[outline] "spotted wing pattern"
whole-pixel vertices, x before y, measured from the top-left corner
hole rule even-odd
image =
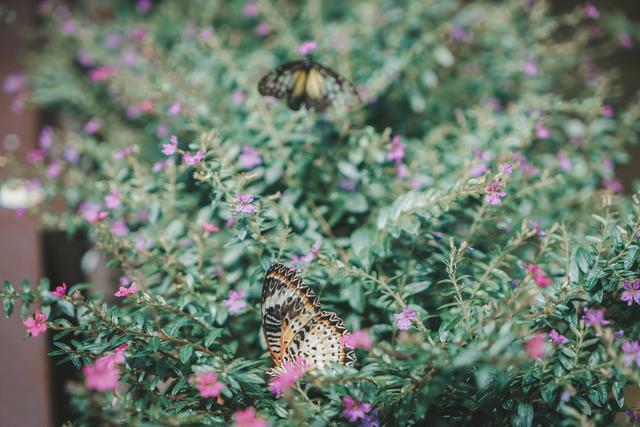
[[[267,345],[277,367],[284,361],[294,361],[301,355],[310,366],[321,367],[329,363],[338,363],[352,366],[355,362],[355,354],[341,343],[341,337],[349,333],[343,322],[335,313],[328,311],[321,311],[319,302],[314,294],[290,268],[281,264],[273,264],[266,273],[263,284],[262,297],[262,314],[263,332]]]
[[[262,318],[263,332],[267,345],[276,365],[280,364],[283,352],[298,331],[312,318],[320,313],[320,305],[315,295],[290,268],[281,264],[274,264],[267,272],[264,279],[262,293]]]
[[[322,111],[331,106],[345,109],[360,103],[360,99],[354,86],[351,82],[331,69],[309,59],[285,63],[267,74],[260,80],[258,87],[260,93],[264,96],[272,96],[282,99],[286,99],[287,105],[294,110],[299,110],[303,104],[309,109]]]

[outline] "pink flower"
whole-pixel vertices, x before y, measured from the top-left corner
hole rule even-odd
[[[63,297],[66,293],[67,289],[67,285],[64,281],[62,284],[56,287],[54,291],[51,292],[52,295],[59,298]]]
[[[271,31],[270,27],[267,22],[262,21],[256,26],[255,31],[254,29],[256,35],[263,37],[267,36]]]
[[[146,36],[148,34],[148,30],[144,27],[140,27],[136,28],[131,32],[129,36],[129,40],[135,42],[139,42],[143,40]]]
[[[470,169],[470,173],[472,177],[478,177],[484,175],[488,170],[488,166],[484,163],[476,163],[471,165]]]
[[[311,262],[314,260],[317,255],[321,246],[320,243],[315,243],[312,247],[309,253],[301,257],[296,255],[292,257],[292,267],[295,269],[302,269]]]
[[[118,290],[114,295],[114,296],[119,297],[123,297],[135,294],[138,291],[136,282],[131,282],[130,286],[128,288],[124,286],[120,286]]]
[[[405,144],[401,143],[399,136],[394,136],[391,141],[391,146],[389,151],[387,155],[387,160],[392,161],[399,162],[403,160],[405,155]]]
[[[149,11],[151,7],[152,3],[151,0],[138,0],[137,4],[136,5],[136,11],[139,13],[145,13]]]
[[[172,115],[176,115],[180,114],[182,107],[182,103],[180,100],[176,100],[170,107],[168,110],[168,114]]]
[[[111,354],[97,359],[93,365],[85,365],[82,370],[85,377],[86,384],[89,389],[101,392],[116,389],[120,378],[120,373],[115,359]]]
[[[212,233],[216,233],[220,232],[220,228],[214,224],[207,222],[202,223],[202,227],[204,230],[206,235],[208,236]]]
[[[102,126],[102,122],[101,118],[93,117],[84,125],[84,130],[83,128],[84,133],[89,134],[87,135],[92,135],[98,132]]]
[[[370,350],[372,346],[372,339],[370,335],[364,330],[357,330],[350,334],[341,337],[341,343],[347,347],[352,349],[361,348],[366,350]]]
[[[502,199],[508,194],[500,189],[502,185],[499,181],[492,181],[485,189],[486,194],[484,200],[488,203],[492,205],[498,205],[502,203]]]
[[[237,89],[232,95],[232,103],[237,106],[241,105],[245,102],[246,98],[246,96],[245,91]]]
[[[47,176],[51,178],[56,178],[60,173],[62,169],[62,165],[60,161],[56,159],[57,160],[52,160],[47,166]]]
[[[205,155],[204,151],[202,150],[198,150],[193,156],[191,153],[185,152],[183,155],[183,162],[187,165],[192,166],[197,165],[204,159]]]
[[[254,196],[250,194],[237,194],[237,203],[234,209],[236,213],[250,215],[254,214],[258,211],[254,204],[253,206]]]
[[[544,334],[538,333],[526,341],[525,345],[527,354],[532,358],[538,359],[543,357],[545,353],[545,343]]]
[[[108,209],[114,209],[118,208],[121,204],[121,196],[120,192],[116,189],[112,188],[107,196],[105,196],[105,204]]]
[[[211,27],[207,27],[200,31],[200,38],[204,41],[206,41],[212,38],[214,34],[214,29]]]
[[[245,144],[243,147],[242,153],[239,158],[241,165],[246,169],[251,169],[263,163],[260,153],[259,149],[250,146]]]
[[[535,60],[531,58],[527,58],[524,62],[523,65],[522,70],[525,75],[532,77],[537,75],[538,73],[538,66]]]
[[[635,362],[636,366],[640,369],[640,343],[637,341],[630,342],[630,341],[623,342],[621,347],[624,353],[623,362],[625,366],[630,366]]]
[[[280,397],[293,387],[300,378],[303,377],[308,366],[306,362],[302,357],[298,357],[295,361],[284,361],[280,368],[276,368],[279,372],[270,380],[269,385],[272,392],[278,397]]]
[[[108,212],[101,210],[99,206],[93,203],[89,202],[83,202],[80,206],[79,210],[83,215],[86,221],[90,223],[93,223],[101,221],[108,216]]]
[[[120,160],[128,157],[133,154],[136,150],[136,146],[132,145],[115,151],[112,157],[117,160]]]
[[[47,126],[43,127],[39,135],[39,147],[44,150],[48,150],[53,144],[52,132],[52,128],[50,126]]]
[[[20,91],[26,87],[26,80],[24,74],[20,73],[8,75],[5,79],[3,83],[3,91],[8,94],[16,93]]]
[[[505,175],[511,175],[513,171],[513,170],[511,165],[507,163],[504,163],[499,165],[499,170],[500,174]]]
[[[601,309],[596,310],[592,310],[586,307],[584,309],[584,314],[583,319],[586,325],[592,327],[609,325],[607,324],[611,323],[604,318],[604,311]]]
[[[593,19],[597,19],[600,15],[598,10],[595,5],[591,3],[587,3],[585,6],[585,11],[587,15],[588,16]]]
[[[544,139],[549,139],[551,135],[551,133],[548,128],[547,128],[539,122],[535,122],[535,129],[536,137],[539,139],[546,140]]]
[[[412,321],[416,316],[416,312],[409,309],[409,307],[405,305],[402,312],[398,313],[394,313],[393,316],[395,320],[395,325],[397,329],[402,330],[409,330],[411,327]]]
[[[314,40],[307,40],[309,41],[305,41],[298,46],[298,52],[302,55],[307,55],[313,52],[317,47],[317,42]]]
[[[23,325],[26,327],[29,334],[34,337],[38,336],[40,333],[44,333],[47,329],[46,320],[47,316],[45,314],[41,313],[39,308],[37,308],[34,313],[33,317],[28,318],[23,321]]]
[[[163,146],[162,153],[168,156],[169,155],[176,154],[178,141],[176,136],[172,135],[170,139],[170,144],[163,144]]]
[[[540,288],[545,288],[552,284],[552,280],[546,276],[545,272],[536,265],[534,264],[530,264],[526,267],[532,274],[535,282]]]
[[[31,150],[26,153],[26,161],[27,163],[32,165],[41,161],[46,157],[46,153],[41,149],[34,149],[36,150]]]
[[[572,164],[568,157],[567,156],[563,151],[560,151],[556,156],[556,158],[559,164],[561,170],[562,170],[567,173],[572,171]]]
[[[234,427],[267,427],[268,424],[266,420],[256,417],[256,410],[252,407],[248,407],[243,410],[236,411],[233,415],[234,423]]]
[[[525,156],[519,153],[513,153],[512,156],[513,159],[524,174],[530,175],[534,175],[538,173],[538,169],[532,165],[528,163],[528,162]]]
[[[408,176],[408,170],[407,166],[403,163],[401,162],[397,162],[396,165],[396,174],[398,178],[403,179],[407,178]]]
[[[110,66],[102,66],[89,71],[89,77],[92,81],[99,82],[107,80],[116,75],[117,71],[116,67]]]
[[[602,184],[604,188],[611,191],[615,193],[619,193],[623,191],[622,183],[618,180],[607,177],[602,180]]]
[[[218,376],[216,372],[211,371],[211,372],[198,373],[195,377],[192,377],[192,382],[196,384],[196,387],[199,391],[202,398],[218,397],[224,388],[224,384],[218,381]]]
[[[227,306],[230,313],[235,314],[240,312],[247,305],[243,298],[245,297],[246,291],[242,289],[236,291],[231,289],[229,293],[229,298],[222,302]]]
[[[552,329],[549,334],[549,340],[558,345],[562,345],[568,342],[568,339],[563,335],[559,333],[554,329]]]
[[[633,281],[626,281],[622,284],[625,290],[621,295],[620,300],[627,302],[627,305],[631,306],[634,302],[640,306],[640,279]]]
[[[258,6],[256,2],[254,1],[250,1],[245,4],[243,10],[244,15],[248,17],[252,17],[257,15],[258,11]]]
[[[129,234],[129,229],[126,223],[123,219],[119,219],[115,221],[114,221],[111,226],[111,230],[113,234],[120,237],[125,236]]]
[[[348,396],[342,397],[342,402],[345,408],[343,412],[343,415],[348,421],[353,422],[359,419],[363,419],[366,415],[366,414],[370,412],[372,408],[371,404],[367,403],[363,403]]]
[[[618,41],[622,47],[627,48],[631,48],[633,45],[633,41],[631,37],[628,34],[624,33],[620,33],[618,36]]]
[[[601,107],[601,115],[604,117],[609,118],[613,117],[614,113],[614,110],[612,106],[610,105],[605,105]]]

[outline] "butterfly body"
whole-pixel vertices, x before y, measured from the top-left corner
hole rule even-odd
[[[354,352],[343,344],[341,338],[348,333],[345,325],[335,313],[321,310],[320,303],[311,289],[288,267],[281,264],[274,264],[267,272],[263,281],[262,298],[262,321],[264,338],[277,368],[284,362],[297,360],[301,356],[310,366],[321,367],[330,363],[338,363],[352,366],[355,362]]]
[[[282,99],[286,99],[287,105],[293,110],[299,110],[301,106],[305,105],[307,109],[322,111],[331,106],[348,107],[356,104],[360,101],[356,90],[352,83],[331,69],[316,62],[311,55],[305,55],[302,60],[287,62],[268,73],[260,80],[258,87],[260,94],[266,96],[272,96]]]

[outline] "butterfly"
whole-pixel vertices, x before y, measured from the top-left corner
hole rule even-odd
[[[354,351],[342,344],[342,337],[349,334],[343,322],[334,312],[321,310],[319,301],[311,289],[287,266],[276,263],[269,268],[264,278],[262,292],[262,327],[265,341],[277,368],[284,362],[295,362],[301,356],[309,366],[321,368],[330,363],[337,363],[352,367],[356,361]]]
[[[264,96],[273,96],[280,99],[285,98],[288,106],[293,110],[299,110],[302,104],[316,111],[322,111],[331,106],[346,108],[360,103],[360,98],[353,84],[348,80],[331,69],[314,61],[312,55],[305,55],[302,60],[288,62],[267,73],[260,81],[258,85],[259,93]]]

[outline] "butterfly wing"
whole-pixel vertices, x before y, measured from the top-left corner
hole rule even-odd
[[[290,268],[281,264],[274,264],[267,272],[263,281],[262,296],[262,319],[263,333],[268,347],[275,364],[279,366],[284,352],[296,334],[314,317],[320,313],[320,304],[312,290],[302,282]]]
[[[303,102],[304,98],[305,85],[308,74],[303,61],[299,60],[285,63],[265,75],[260,81],[258,85],[259,93],[264,96],[273,96],[280,99],[286,98],[288,106],[294,110],[298,110]]]
[[[305,95],[304,102],[307,108],[322,111],[326,109],[330,106],[345,109],[356,105],[360,103],[360,98],[354,85],[347,79],[331,69],[314,61],[314,64],[308,72],[305,84]]]
[[[341,341],[341,337],[349,333],[342,320],[335,313],[328,311],[323,311],[307,322],[304,326],[293,338],[286,348],[283,356],[283,360],[288,361],[295,361],[299,356],[303,357],[310,366],[321,368],[330,363],[335,363],[344,364],[347,366],[353,366],[355,362],[355,355],[353,350],[345,346]]]

